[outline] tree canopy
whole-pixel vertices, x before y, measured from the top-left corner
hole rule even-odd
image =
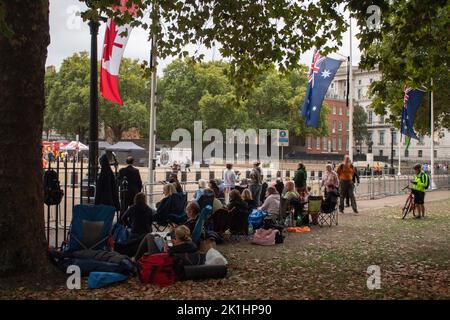
[[[359,36],[361,40],[360,48],[363,49],[362,66],[369,69],[378,66],[382,74],[381,80],[373,83],[371,87],[371,92],[373,99],[373,107],[376,113],[383,114],[390,112],[390,121],[398,126],[403,105],[403,96],[405,87],[421,88],[434,91],[435,128],[450,128],[450,111],[448,107],[450,82],[450,76],[448,71],[450,64],[450,48],[448,44],[450,40],[450,3],[445,0],[396,0],[392,1],[375,1],[382,9],[381,25],[379,29],[368,29],[362,15],[357,16],[361,30]],[[428,98],[427,96],[418,112],[415,127],[420,134],[429,134],[429,117]],[[355,8],[359,5],[354,3]]]
[[[341,46],[342,34],[346,27],[339,5],[342,1],[294,1],[286,0],[264,1],[230,0],[223,1],[211,0],[178,0],[170,1],[148,0],[134,0],[127,3],[129,9],[134,4],[138,9],[133,17],[127,10],[123,15],[119,10],[113,10],[113,5],[120,5],[121,0],[82,0],[88,5],[89,9],[82,13],[82,18],[97,20],[100,14],[114,17],[118,24],[128,23],[134,26],[140,26],[149,31],[149,38],[154,33],[157,37],[158,56],[164,58],[172,56],[185,57],[189,55],[195,59],[202,59],[202,55],[197,52],[190,54],[187,49],[188,44],[211,48],[216,44],[220,44],[219,50],[222,57],[232,60],[229,71],[234,82],[242,85],[235,87],[239,89],[246,88],[245,84],[252,82],[259,72],[274,64],[282,71],[299,67],[301,54],[311,48],[320,48],[325,54]],[[150,16],[150,22],[143,17]]]
[[[239,128],[244,130],[249,128],[260,129],[289,129],[292,135],[301,136],[312,134],[321,136],[327,134],[327,107],[322,109],[319,129],[306,128],[304,121],[299,114],[299,109],[303,102],[306,90],[307,80],[306,76],[307,68],[303,66],[284,74],[272,67],[261,73],[252,85],[247,97],[236,101],[234,85],[225,74],[231,65],[220,61],[201,63],[196,63],[186,59],[173,61],[164,71],[163,77],[159,79],[158,89],[157,136],[161,139],[170,139],[172,131],[177,128],[185,128],[192,132],[194,121],[203,121],[203,129],[216,128],[225,133],[225,129]]]
[[[64,60],[59,71],[55,73],[48,73],[45,80],[46,84],[46,107],[44,117],[45,122],[44,129],[56,129],[59,133],[72,137],[77,133],[82,141],[86,141],[89,127],[89,94],[90,84],[89,79],[90,71],[89,57],[87,52],[79,52]],[[137,61],[126,58],[122,60],[119,85],[124,102],[124,106],[118,106],[102,98],[99,101],[99,121],[105,125],[106,129],[111,131],[111,139],[115,142],[120,140],[123,132],[134,127],[139,129],[144,135],[148,130],[148,83],[143,77],[143,72],[141,66]]]

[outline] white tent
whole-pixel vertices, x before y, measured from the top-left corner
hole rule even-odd
[[[85,151],[90,149],[87,146],[80,142],[75,141],[71,141],[70,143],[65,146],[61,148],[61,150],[72,151]]]

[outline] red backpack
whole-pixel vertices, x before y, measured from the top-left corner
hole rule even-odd
[[[175,272],[173,266],[173,258],[166,253],[159,253],[157,254],[147,255],[142,257],[139,261],[139,275],[141,282],[146,283],[156,284],[162,286],[167,286],[172,284],[176,282],[176,277]]]

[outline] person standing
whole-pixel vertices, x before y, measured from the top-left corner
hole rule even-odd
[[[100,157],[99,161],[101,168],[101,170],[97,180],[95,194],[95,205],[103,204],[112,206],[116,208],[116,210],[120,210],[120,205],[118,192],[118,188],[116,182],[115,176],[110,166],[110,163],[107,155],[105,154]]]
[[[253,164],[253,168],[250,173],[250,175],[249,188],[252,194],[252,198],[255,200],[257,205],[259,206],[260,204],[261,193],[262,187],[262,179],[263,181],[262,171],[260,167],[260,162],[256,160]]]
[[[355,168],[351,163],[350,158],[347,154],[344,159],[344,162],[340,164],[337,170],[339,181],[339,191],[340,197],[339,210],[342,214],[344,211],[344,202],[348,195],[350,199],[352,208],[354,213],[358,213],[356,201],[354,193],[353,177],[355,173]]]
[[[237,178],[235,173],[233,169],[232,170],[233,166],[232,164],[226,164],[226,168],[223,173],[223,182],[224,190],[225,202],[228,203],[230,191],[235,189],[236,180]]]
[[[352,180],[353,184],[353,193],[355,193],[356,189],[356,185],[357,187],[360,183],[360,178],[358,172],[358,171],[355,167],[355,169]],[[347,194],[346,203],[346,207],[350,207],[350,199],[348,195]]]
[[[331,163],[326,164],[326,169],[323,174],[322,179],[320,184],[321,188],[324,188],[326,192],[330,191],[330,186],[333,186],[333,189],[337,189],[339,186],[339,179],[337,174],[333,169],[333,167]]]
[[[306,189],[307,174],[306,169],[303,163],[299,162],[301,163],[298,163],[298,167],[296,172],[294,178],[295,187],[300,196],[304,196]]]
[[[416,218],[420,219],[424,217],[425,211],[424,202],[425,192],[429,185],[429,178],[427,174],[422,170],[422,166],[420,164],[416,164],[413,168],[415,172],[415,178],[410,182],[413,184],[412,191],[414,195],[414,203],[417,210],[417,214]]]
[[[135,197],[142,189],[142,182],[139,170],[137,168],[133,167],[134,159],[132,156],[128,156],[126,160],[127,166],[119,170],[119,183],[125,188],[126,192],[125,196],[121,199],[126,203],[122,207],[126,210],[133,202]]]

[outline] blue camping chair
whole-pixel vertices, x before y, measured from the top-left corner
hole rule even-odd
[[[201,210],[192,234],[192,241],[198,245],[199,244],[201,235],[203,228],[204,223],[207,218],[212,212],[212,206],[208,205]]]
[[[68,236],[68,243],[64,250],[66,252],[74,252],[74,251],[90,249],[95,250],[105,250],[107,247],[107,241],[111,233],[116,208],[106,205],[77,205],[74,207],[72,221]]]

